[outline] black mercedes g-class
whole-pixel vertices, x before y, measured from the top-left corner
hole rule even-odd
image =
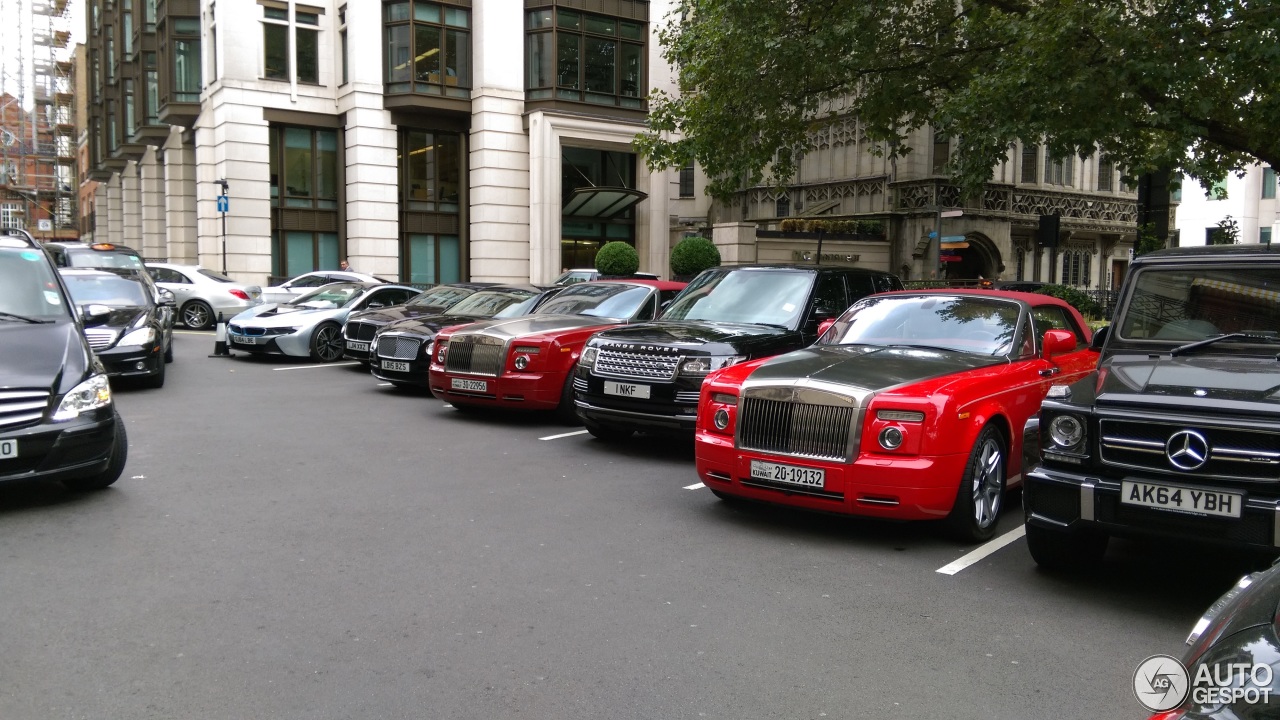
[[[55,479],[75,490],[90,490],[110,486],[121,474],[126,463],[127,441],[124,424],[116,412],[107,375],[87,343],[78,314],[55,267],[41,245],[23,230],[0,230],[0,481],[27,479]]]
[[[784,353],[809,345],[818,338],[821,322],[838,316],[854,302],[873,293],[904,288],[897,277],[887,272],[838,266],[788,265],[721,266],[700,273],[668,306],[657,321],[614,328],[597,333],[588,342],[573,375],[576,408],[588,431],[601,439],[622,439],[637,430],[694,432],[701,383],[710,371],[742,361]]]
[[[1039,444],[1039,466],[1024,478],[1025,537],[1035,562],[1046,567],[1082,566],[1102,559],[1110,535],[1138,535],[1192,539],[1245,549],[1280,550],[1280,313],[1280,253],[1268,246],[1211,246],[1158,251],[1134,260],[1124,284],[1111,326],[1094,335],[1101,352],[1097,370],[1074,384],[1052,386],[1037,419],[1027,425],[1026,445]]]

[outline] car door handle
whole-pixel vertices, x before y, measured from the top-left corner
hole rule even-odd
[[[1038,370],[1041,377],[1051,377],[1061,372],[1061,368],[1057,367]]]

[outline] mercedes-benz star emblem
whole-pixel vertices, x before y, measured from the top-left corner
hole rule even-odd
[[[1204,465],[1208,458],[1210,450],[1208,442],[1204,436],[1192,430],[1182,430],[1172,434],[1166,444],[1166,454],[1170,463],[1176,468],[1189,471],[1197,469]]]

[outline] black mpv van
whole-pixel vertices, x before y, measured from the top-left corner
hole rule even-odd
[[[108,487],[122,475],[127,456],[126,430],[116,411],[106,374],[87,344],[79,316],[55,267],[41,245],[23,230],[0,230],[0,481],[31,479],[59,480],[73,490],[90,490]]]

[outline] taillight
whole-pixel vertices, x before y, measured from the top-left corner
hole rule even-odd
[[[248,294],[244,291],[239,289],[230,289],[229,292],[234,297],[244,300],[249,300],[250,298]]]
[[[1186,716],[1183,710],[1176,709],[1155,714],[1150,717],[1149,720],[1180,720]]]

